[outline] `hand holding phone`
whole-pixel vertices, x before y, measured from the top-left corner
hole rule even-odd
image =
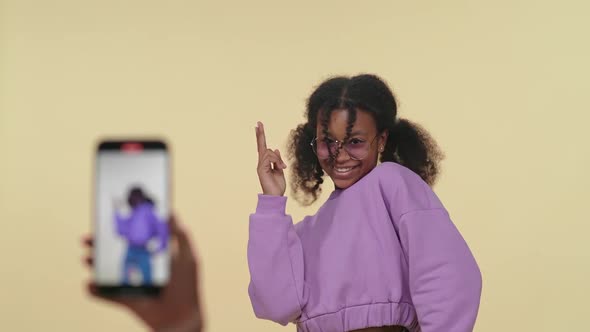
[[[183,228],[175,219],[171,218],[170,223],[171,238],[175,245],[171,257],[170,281],[163,288],[161,294],[157,297],[120,297],[106,296],[100,291],[94,282],[89,282],[87,288],[91,296],[108,302],[120,305],[128,309],[134,314],[152,330],[157,331],[183,331],[200,332],[204,324],[203,311],[200,300],[198,259],[189,236]],[[94,246],[94,239],[88,236],[83,239],[84,246],[92,250]],[[93,262],[92,255],[85,258],[86,264],[92,268]]]

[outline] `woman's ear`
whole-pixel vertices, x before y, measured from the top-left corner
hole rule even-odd
[[[383,152],[385,148],[385,144],[386,145],[389,133],[387,130],[385,130],[379,135],[378,150],[379,152]]]

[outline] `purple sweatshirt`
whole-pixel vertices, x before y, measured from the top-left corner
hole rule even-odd
[[[133,209],[130,215],[126,218],[115,212],[115,217],[117,233],[128,240],[129,245],[137,247],[144,247],[147,245],[148,241],[157,236],[159,240],[159,247],[156,252],[162,251],[166,249],[168,240],[168,232],[166,223],[164,221],[160,221],[154,212],[154,206],[149,203],[143,203],[134,209]]]
[[[480,271],[466,243],[450,219],[448,213],[433,191],[417,174],[398,164],[387,162],[378,166],[352,186],[344,190],[335,190],[315,214],[294,225],[290,216],[285,214],[286,197],[259,195],[256,212],[250,216],[248,258],[251,279],[248,291],[256,317],[274,321],[284,325],[294,321],[301,332],[341,332],[379,326],[401,325],[413,332],[467,332],[473,330],[479,306],[482,283]]]

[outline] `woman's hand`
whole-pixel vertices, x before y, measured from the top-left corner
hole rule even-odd
[[[176,250],[171,253],[171,268],[169,281],[158,297],[112,297],[104,296],[99,293],[95,284],[88,282],[88,291],[93,297],[123,306],[131,311],[153,331],[175,331],[198,332],[202,330],[203,323],[198,282],[198,265],[191,242],[187,234],[177,222],[175,218],[171,218],[169,223],[172,236],[176,243]],[[85,237],[84,242],[86,247],[92,249],[93,241],[91,237]],[[93,262],[90,254],[85,260],[88,266],[92,266]]]
[[[264,126],[260,121],[255,129],[258,149],[258,161],[257,172],[262,189],[263,194],[270,195],[283,196],[286,189],[286,182],[283,170],[287,167],[282,159],[278,149],[274,150],[267,148]]]

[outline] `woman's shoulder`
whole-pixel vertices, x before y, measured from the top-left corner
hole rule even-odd
[[[383,162],[374,169],[371,175],[373,178],[369,185],[375,190],[379,190],[382,195],[389,201],[394,201],[399,205],[404,205],[406,209],[410,210],[442,207],[442,204],[430,186],[417,174],[405,166],[392,162]]]
[[[397,183],[402,182],[406,184],[411,184],[420,185],[426,184],[420,177],[420,176],[408,168],[404,166],[394,162],[384,162],[377,165],[373,171],[369,174],[375,179],[381,183]]]

